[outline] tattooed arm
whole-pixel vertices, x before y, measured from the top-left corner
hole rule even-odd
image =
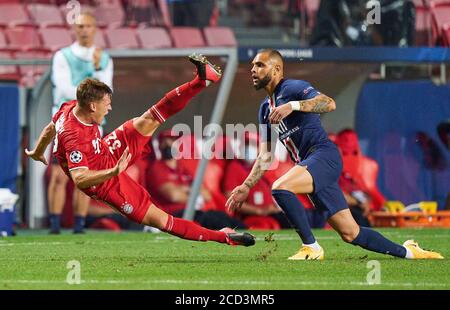
[[[333,99],[323,94],[320,94],[314,97],[315,98],[299,101],[298,102],[298,111],[306,112],[319,113],[325,113],[333,111],[336,109],[336,105]],[[297,110],[297,106],[294,100],[293,108],[293,110]]]
[[[270,122],[274,124],[278,123],[284,118],[290,114],[294,111],[308,112],[315,113],[325,113],[333,111],[336,109],[335,101],[331,98],[323,94],[320,94],[311,99],[296,101],[291,101],[278,107],[272,111],[269,117]]]
[[[242,185],[238,186],[232,191],[230,196],[226,204],[229,210],[233,211],[234,210],[241,207],[243,203],[247,200],[249,193],[250,189],[261,179],[264,174],[269,168],[272,162],[272,150],[270,142],[261,142],[258,156],[254,164],[250,173]]]

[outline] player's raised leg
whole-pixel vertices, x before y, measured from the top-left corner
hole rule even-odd
[[[157,103],[142,115],[134,120],[133,123],[134,127],[144,136],[150,136],[157,129],[159,125],[166,121],[168,118],[182,110],[188,103],[191,99],[210,84],[220,80],[222,73],[220,68],[210,63],[205,56],[198,54],[192,54],[188,59],[196,66],[197,74],[193,80],[177,87],[169,92]]]
[[[324,258],[324,254],[323,250],[316,240],[311,230],[306,213],[305,208],[298,199],[296,194],[312,193],[313,189],[313,178],[304,166],[295,166],[288,171],[288,172],[273,183],[272,190],[272,194],[277,203],[282,209],[300,237],[303,243],[301,248],[298,253],[290,257],[291,260],[307,260],[322,259]]]
[[[245,232],[243,233],[238,233],[229,228],[225,228],[219,231],[211,230],[205,228],[191,221],[189,221],[179,218],[174,217],[166,213],[154,205],[151,205],[146,214],[142,222],[142,224],[148,225],[159,229],[168,233],[184,239],[196,241],[214,241],[220,243],[225,243],[231,245],[235,245],[250,246],[255,244],[255,238],[250,234]]]
[[[408,240],[402,245],[395,243],[386,238],[376,231],[372,229],[364,227],[360,227],[355,221],[352,216],[349,209],[345,209],[338,212],[329,218],[328,222],[340,235],[345,242],[360,246],[361,247],[368,250],[384,254],[388,254],[396,257],[412,259],[443,259],[442,255],[436,252],[423,250],[419,247],[417,243],[412,240]]]

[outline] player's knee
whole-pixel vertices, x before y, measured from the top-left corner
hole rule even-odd
[[[291,191],[290,186],[288,186],[288,182],[286,182],[283,180],[278,179],[273,183],[272,187],[272,190],[284,190]]]
[[[67,183],[68,179],[66,175],[61,171],[54,171],[52,176],[54,181],[54,184],[57,186],[65,186]]]

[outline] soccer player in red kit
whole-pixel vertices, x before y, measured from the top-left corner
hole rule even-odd
[[[220,68],[211,64],[203,55],[193,54],[188,58],[197,67],[197,74],[193,80],[177,87],[168,93],[157,103],[139,117],[129,120],[102,139],[98,127],[111,109],[112,90],[105,84],[93,79],[85,79],[77,88],[77,100],[64,103],[40,135],[34,150],[25,150],[26,154],[33,159],[47,164],[44,154],[46,147],[55,139],[54,152],[64,172],[74,181],[75,185],[92,198],[102,201],[118,211],[131,220],[154,227],[184,239],[199,241],[213,241],[235,245],[251,246],[256,242],[250,233],[237,233],[228,227],[219,231],[209,230],[189,221],[171,216],[154,205],[148,192],[123,171],[141,156],[144,147],[155,131],[166,119],[183,109],[192,98],[211,83],[219,81],[221,74]]]

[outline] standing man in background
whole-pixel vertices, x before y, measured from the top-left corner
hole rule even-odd
[[[76,18],[74,28],[76,36],[76,41],[71,45],[56,52],[53,58],[52,67],[52,72],[53,94],[54,102],[52,110],[52,116],[58,111],[62,103],[76,99],[76,90],[81,81],[89,77],[95,78],[103,82],[112,88],[113,70],[113,62],[110,56],[99,48],[95,46],[96,22],[95,17],[89,13],[82,13]],[[50,221],[50,234],[60,234],[60,217],[65,205],[66,197],[66,187],[68,179],[58,164],[54,156],[52,162],[48,192],[49,217]],[[73,202],[75,218],[74,233],[84,233],[83,229],[88,209],[90,198],[75,187],[73,195]]]

